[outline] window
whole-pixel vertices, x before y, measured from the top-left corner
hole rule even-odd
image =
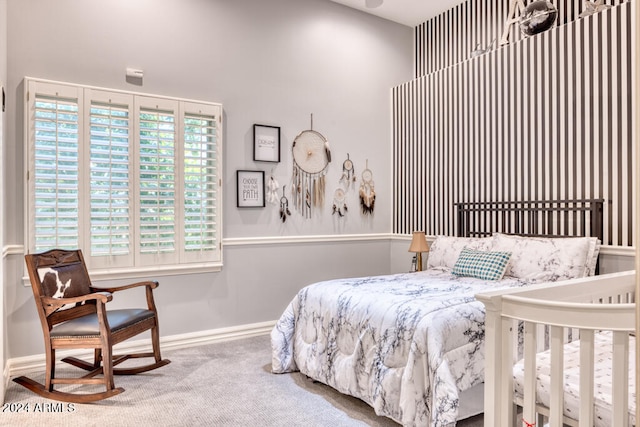
[[[27,240],[29,252],[39,252],[54,248],[82,248],[89,268],[95,271],[125,272],[137,269],[195,269],[221,267],[221,110],[220,105],[31,79],[26,79],[27,98],[25,116],[28,137],[27,152],[28,165]]]

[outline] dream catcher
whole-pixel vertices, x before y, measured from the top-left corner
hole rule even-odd
[[[281,198],[280,199],[280,218],[283,223],[286,221],[287,217],[291,215],[291,213],[288,206],[288,200],[285,195],[285,187],[287,186],[283,186],[283,194]]]
[[[343,163],[343,172],[341,177],[339,181],[344,186],[346,190],[349,190],[351,183],[356,181],[355,172],[353,162],[349,159],[349,155],[347,152],[347,159]]]
[[[325,185],[325,177],[328,165],[331,160],[331,155],[328,143],[324,136],[313,130],[313,117],[311,117],[311,129],[302,132],[294,139],[292,149],[293,160],[292,191],[294,206],[307,218],[311,218],[312,207],[320,207],[324,205]]]
[[[347,212],[347,207],[345,199],[345,192],[343,188],[339,188],[335,190],[333,202],[332,213],[333,215],[337,214],[339,217],[343,217]]]
[[[279,187],[279,183],[278,182],[274,177],[275,176],[271,175],[267,184],[266,198],[267,202],[273,204],[277,204],[279,199],[278,196],[277,191]]]
[[[363,214],[372,214],[374,209],[375,197],[374,183],[371,170],[368,169],[368,160],[366,163],[366,169],[362,173],[362,178],[359,191],[360,201],[361,206]]]

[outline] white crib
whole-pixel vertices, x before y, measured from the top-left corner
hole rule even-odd
[[[629,359],[630,348],[635,359],[635,344],[629,345],[635,326],[635,272],[631,271],[481,294],[475,296],[486,305],[485,344],[485,402],[484,425],[488,427],[505,427],[515,425],[542,427],[545,422],[552,427],[567,425],[583,427],[597,425],[594,413],[594,387],[598,386],[594,377],[594,343],[606,336],[613,343],[606,352],[611,361],[611,396],[608,409],[611,427],[627,426],[636,418],[629,414],[629,393],[635,393],[635,361]],[[579,373],[576,386],[579,409],[567,417],[564,403],[568,387],[565,376],[565,353],[572,350],[578,353]],[[549,372],[548,401],[545,405],[540,400],[542,380],[537,381],[537,364],[545,364]],[[520,366],[525,373],[522,394],[516,395],[514,389],[514,364],[523,356]],[[515,404],[521,407],[521,423],[516,422]],[[519,322],[524,322],[524,333],[518,334]]]

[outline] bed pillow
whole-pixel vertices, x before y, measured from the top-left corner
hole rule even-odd
[[[492,237],[479,238],[475,237],[465,237],[443,236],[441,235],[436,237],[429,250],[427,262],[427,269],[431,269],[436,268],[451,271],[459,257],[462,249],[466,248],[480,250],[489,250],[492,241]]]
[[[463,248],[459,257],[454,266],[452,272],[455,275],[465,277],[472,277],[480,279],[493,281],[502,279],[508,265],[509,260],[511,256],[511,252],[481,251],[467,248]]]
[[[543,237],[527,237],[494,233],[493,238],[492,250],[499,251],[507,251],[512,253],[511,260],[504,275],[512,277],[540,282],[553,281],[584,277],[590,274],[590,267],[593,260],[594,242],[598,242],[596,238],[584,237],[551,238]]]
[[[590,238],[590,245],[587,257],[587,260],[585,276],[591,276],[595,275],[601,244],[600,240],[596,238]]]

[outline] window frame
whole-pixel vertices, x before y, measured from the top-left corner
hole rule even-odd
[[[78,245],[85,255],[85,259],[93,277],[118,278],[145,277],[152,271],[155,275],[163,275],[221,270],[223,264],[222,249],[223,238],[222,233],[223,192],[222,183],[222,152],[223,136],[222,105],[217,103],[148,94],[25,77],[24,84],[24,119],[26,188],[24,201],[25,233],[25,253],[33,253],[36,249],[35,212],[35,150],[36,146],[35,123],[35,104],[37,96],[48,96],[58,99],[63,98],[77,101],[78,119]],[[91,228],[91,110],[95,104],[104,104],[125,106],[128,113],[128,200],[129,253],[125,255],[92,255]],[[174,120],[173,158],[174,170],[173,188],[174,194],[173,249],[170,253],[141,254],[140,247],[140,122],[142,108],[167,109],[172,112]],[[212,171],[201,179],[211,180],[202,196],[213,220],[206,222],[201,231],[213,242],[201,250],[185,250],[185,204],[184,182],[188,173],[184,154],[189,136],[185,135],[185,119],[199,115],[208,125],[202,138],[211,141],[203,144],[202,156],[212,156],[211,162],[205,161]]]

